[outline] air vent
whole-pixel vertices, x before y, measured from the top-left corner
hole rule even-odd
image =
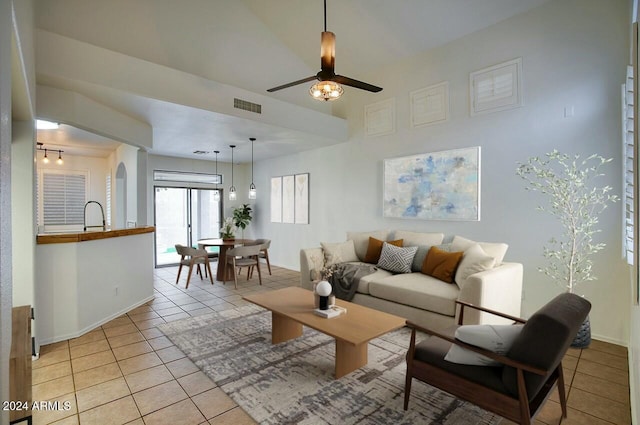
[[[201,155],[205,155],[211,153],[208,151],[197,150],[192,152],[194,153],[192,154]]]
[[[247,111],[256,113],[261,114],[261,105],[247,101],[236,98],[234,98],[234,108],[241,109]]]

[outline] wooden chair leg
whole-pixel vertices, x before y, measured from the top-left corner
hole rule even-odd
[[[176,285],[177,285],[179,280],[181,271],[183,266],[182,263],[179,266],[179,267],[176,280]]]
[[[559,397],[562,413],[563,418],[567,418],[567,411],[566,398],[564,380],[563,374],[562,363],[559,363],[557,370],[558,376],[557,385]]]
[[[247,282],[250,278],[251,267],[249,265],[247,268]]]
[[[197,265],[197,273],[200,277],[202,281],[203,277],[203,276],[201,268],[199,262]]]
[[[269,275],[271,275],[272,274],[271,270],[269,257],[268,250],[264,250],[265,258],[268,268]]]
[[[211,271],[210,264],[209,260],[208,262],[207,260],[205,263],[205,275],[206,277],[208,271],[208,276],[210,280],[212,285],[214,284],[213,275]]]
[[[192,274],[193,268],[193,264],[190,264],[188,274],[186,285],[185,289],[187,289],[189,285],[191,276]]]
[[[257,261],[256,267],[258,271],[259,280],[259,284],[262,285],[261,276],[261,272],[259,258]]]
[[[404,411],[408,410],[408,406],[410,397],[411,388],[412,380],[412,376],[410,372],[409,368],[407,368],[405,384],[404,395]]]
[[[235,256],[233,259],[233,266],[232,270],[234,270],[235,271],[234,276],[235,289],[238,289],[237,283],[238,283],[237,279],[238,273],[236,270],[236,265]]]

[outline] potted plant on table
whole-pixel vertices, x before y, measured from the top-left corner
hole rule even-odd
[[[222,228],[220,230],[220,237],[224,240],[233,240],[234,238],[234,231],[233,229],[234,225],[232,217],[228,217],[224,220]]]
[[[602,166],[612,161],[594,154],[581,161],[578,154],[572,157],[554,150],[543,157],[531,157],[525,164],[518,164],[517,174],[528,183],[527,190],[540,192],[546,196],[549,205],[538,206],[538,210],[549,213],[560,221],[564,230],[559,238],[552,237],[547,246],[543,246],[543,255],[548,261],[548,265],[537,269],[548,276],[570,293],[574,293],[578,284],[597,279],[592,270],[592,256],[605,248],[605,243],[594,243],[593,236],[601,230],[596,228],[599,214],[603,212],[609,204],[618,200],[617,195],[611,195],[611,186],[597,187],[592,184],[592,180],[603,175],[600,170]],[[591,338],[589,317],[587,317],[573,343],[574,347],[585,347],[589,345]]]
[[[247,204],[242,204],[244,205],[240,207],[236,207],[233,211],[233,220],[236,227],[241,229],[242,239],[244,239],[244,232],[245,228],[249,225],[252,219],[251,213],[252,211],[251,207]]]

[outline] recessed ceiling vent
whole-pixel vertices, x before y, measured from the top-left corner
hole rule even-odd
[[[236,98],[234,98],[234,108],[241,109],[247,111],[256,113],[261,114],[261,105],[244,100]]]
[[[197,150],[192,152],[194,153],[192,154],[201,155],[205,155],[211,153],[208,151]]]

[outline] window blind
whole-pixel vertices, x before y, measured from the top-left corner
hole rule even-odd
[[[82,225],[83,221],[87,178],[86,174],[70,174],[52,173],[44,171],[43,176],[42,197],[43,207],[43,223],[45,226],[50,225]]]
[[[624,164],[623,171],[623,247],[623,253],[626,257],[628,264],[633,265],[634,261],[634,199],[635,195],[634,180],[635,169],[634,134],[634,87],[633,70],[632,66],[628,66],[626,80],[622,87],[622,135]]]

